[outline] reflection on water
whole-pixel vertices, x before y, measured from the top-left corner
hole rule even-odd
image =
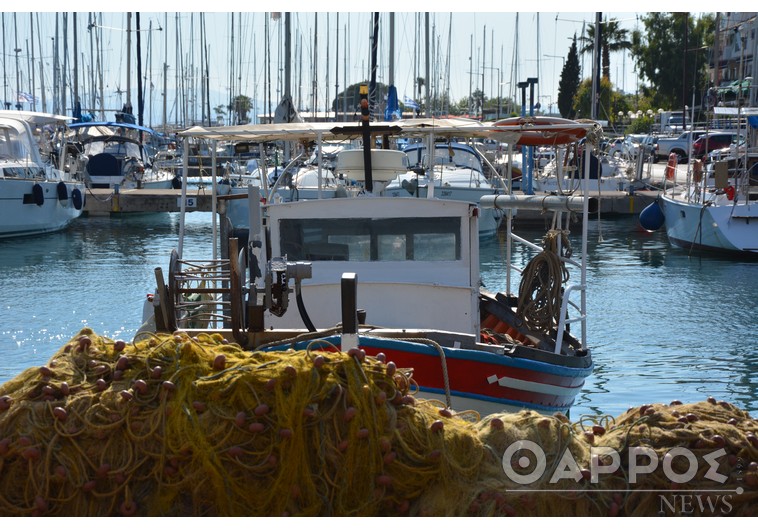
[[[634,217],[591,221],[590,230],[588,285],[588,338],[596,367],[571,412],[574,419],[583,414],[619,414],[635,404],[702,400],[710,395],[733,403],[755,414],[758,410],[758,343],[755,339],[752,318],[758,298],[758,262],[743,262],[710,257],[690,257],[686,251],[669,247],[664,234],[638,232]],[[65,232],[24,239],[0,240],[0,290],[3,294],[0,324],[0,382],[11,378],[29,366],[45,363],[59,347],[86,326],[112,338],[130,339],[139,327],[145,295],[154,289],[154,268],[168,269],[169,255],[178,242],[178,214],[79,219]],[[505,288],[505,249],[497,237],[480,242],[482,281],[491,292]],[[188,259],[207,259],[210,254],[210,214],[194,213],[188,216],[184,254]],[[535,252],[514,255],[522,268]],[[540,241],[542,231],[527,234],[533,241]]]
[[[78,333],[81,328],[90,327],[100,334],[115,338],[130,339],[139,327],[145,295],[154,291],[156,266],[167,270],[171,250],[177,246],[179,214],[159,214],[77,219],[66,231],[30,238],[0,240],[0,292],[4,293],[0,323],[0,382],[9,379],[28,366],[46,362],[62,344]],[[207,256],[204,247],[210,236],[210,214],[193,213],[188,216],[184,256]]]
[[[589,227],[588,308],[588,340],[596,366],[571,412],[576,419],[583,414],[619,414],[631,406],[647,403],[667,403],[676,399],[686,402],[703,400],[710,395],[731,402],[755,414],[758,409],[758,346],[753,329],[753,317],[758,299],[758,262],[689,255],[686,251],[670,247],[664,233],[648,233],[637,230],[635,218],[624,217],[591,222]],[[481,245],[482,279],[489,290],[502,289],[505,285],[502,267],[506,249],[496,240]],[[529,239],[539,240],[541,233],[531,232]],[[572,236],[575,247],[580,243]]]

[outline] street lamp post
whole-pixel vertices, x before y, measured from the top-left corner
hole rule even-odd
[[[554,55],[544,54],[544,57],[551,58],[561,59],[562,61],[562,70],[561,74],[563,72],[563,68],[565,68],[565,64],[566,60],[565,57],[561,56]],[[555,82],[555,76],[553,76],[553,82]],[[555,93],[553,94],[557,93],[557,89]]]
[[[562,66],[566,67],[565,66],[565,59],[563,56],[559,56],[553,55],[544,54],[544,57],[553,58],[557,58],[561,59],[563,63]]]

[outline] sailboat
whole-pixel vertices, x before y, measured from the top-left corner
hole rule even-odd
[[[640,224],[644,229],[657,230],[664,225],[669,241],[674,245],[684,249],[751,257],[758,256],[758,192],[754,191],[758,173],[758,151],[755,146],[758,136],[758,108],[714,107],[714,114],[722,116],[738,117],[738,124],[746,117],[747,137],[744,146],[734,148],[732,156],[715,161],[705,169],[700,162],[693,165],[692,178],[682,187],[666,187],[655,202],[640,213]]]
[[[65,160],[57,157],[52,148],[52,138],[43,138],[49,132],[62,129],[71,118],[37,112],[10,111],[0,111],[0,212],[0,238],[34,235],[58,231],[65,228],[82,213],[85,199],[83,183],[73,179],[65,169]],[[39,136],[34,134],[37,130],[42,131]]]
[[[691,251],[699,251],[751,258],[758,256],[758,194],[755,187],[758,181],[758,107],[744,107],[743,99],[738,97],[736,106],[713,106],[712,111],[716,118],[732,120],[737,126],[737,144],[730,148],[729,156],[717,159],[711,159],[711,163],[704,165],[702,160],[695,160],[683,187],[666,187],[656,200],[641,212],[639,220],[642,227],[648,230],[656,230],[664,226],[669,240],[672,245]],[[740,133],[745,126],[745,144],[739,144]],[[720,40],[718,32],[720,25],[717,18],[716,44]],[[741,59],[739,71],[740,77],[745,76]],[[752,97],[749,104],[756,104]],[[742,42],[744,48],[746,35]]]

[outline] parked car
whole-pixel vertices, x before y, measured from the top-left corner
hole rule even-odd
[[[668,124],[663,128],[662,132],[670,134],[680,133],[683,129],[683,123],[684,121],[682,115],[676,115],[670,117]]]
[[[643,156],[647,158],[655,151],[656,140],[655,136],[643,134],[631,134],[619,141],[615,141],[609,145],[607,152],[609,156],[619,156],[636,157],[638,153],[642,150]]]
[[[692,138],[692,143],[708,131],[702,130],[688,131],[682,133],[676,137],[658,137],[655,151],[656,155],[656,159],[666,159],[672,154],[676,154],[679,162],[687,160],[688,156],[688,151],[690,139],[690,133]]]
[[[711,132],[701,136],[693,142],[692,149],[692,156],[699,159],[711,151],[729,147],[731,144],[736,142],[738,135],[732,132]]]

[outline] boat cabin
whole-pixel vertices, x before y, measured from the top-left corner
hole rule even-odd
[[[479,286],[477,205],[459,201],[401,199],[369,196],[318,201],[271,204],[265,207],[272,256],[286,256],[287,261],[306,261],[312,263],[312,277],[302,281],[303,300],[315,327],[332,327],[340,321],[340,277],[347,271],[358,274],[358,309],[365,311],[366,324],[393,328],[422,327],[478,334],[479,326],[478,304]],[[292,310],[279,317],[267,315],[266,324],[275,328],[303,328],[303,322],[297,311]]]

